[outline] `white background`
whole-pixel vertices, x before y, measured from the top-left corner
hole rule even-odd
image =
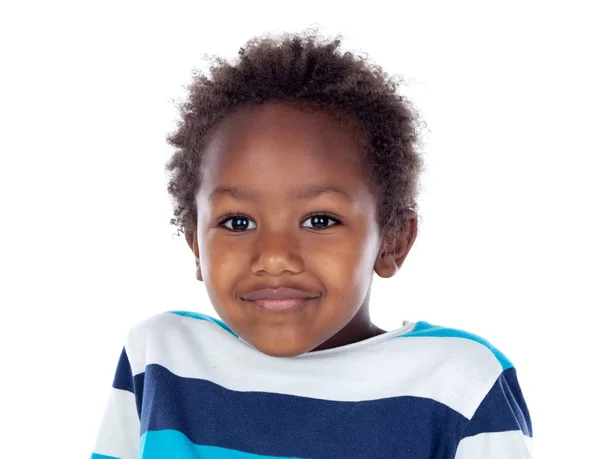
[[[595,310],[599,305],[598,182],[599,32],[592,2],[434,2],[369,2],[317,1],[126,2],[15,2],[0,9],[0,192],[1,206],[0,373],[0,458],[89,458],[124,338],[131,325],[157,312],[176,309],[213,313],[202,284],[194,279],[194,260],[183,237],[174,238],[164,165],[172,152],[163,139],[175,126],[177,112],[171,100],[181,97],[194,67],[204,68],[203,52],[233,58],[247,39],[264,32],[298,31],[315,24],[327,35],[344,34],[343,49],[366,53],[388,72],[403,75],[409,84],[399,89],[412,99],[430,128],[424,148],[427,166],[420,203],[421,222],[419,238],[401,271],[393,280],[376,281],[372,301],[373,321],[387,330],[399,327],[403,319],[427,321],[476,332],[500,348],[515,364],[533,418],[537,458],[595,458],[600,409],[598,398]]]

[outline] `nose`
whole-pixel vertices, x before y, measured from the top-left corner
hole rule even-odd
[[[286,232],[266,232],[258,237],[255,248],[256,252],[252,262],[252,273],[258,275],[265,275],[278,276],[286,274],[296,274],[301,273],[304,269],[304,263],[297,242],[293,236]]]

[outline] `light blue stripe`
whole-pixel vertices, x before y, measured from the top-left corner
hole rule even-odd
[[[176,430],[161,430],[159,431],[147,431],[140,439],[140,456],[144,459],[163,459],[167,458],[188,459],[195,459],[199,458],[206,459],[282,459],[282,456],[267,456],[254,454],[220,447],[194,444],[182,433]],[[284,458],[287,459],[303,459],[301,458]]]
[[[513,366],[512,362],[501,352],[497,349],[488,341],[474,334],[457,329],[448,328],[431,324],[427,322],[421,321],[416,323],[414,329],[410,332],[406,334],[398,336],[398,338],[409,337],[447,337],[462,338],[471,340],[481,344],[488,348],[495,356],[501,365],[503,370],[514,367]]]
[[[170,313],[186,317],[202,320],[208,321],[214,323],[218,325],[230,333],[237,338],[239,336],[235,332],[228,327],[225,323],[220,320],[216,319],[212,317],[201,313],[185,311],[169,311]]]
[[[119,459],[119,458],[111,456],[104,455],[93,453],[92,452],[91,459]]]

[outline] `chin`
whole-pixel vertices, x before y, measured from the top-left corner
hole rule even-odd
[[[291,357],[295,357],[306,353],[311,351],[315,347],[308,344],[292,346],[287,343],[285,343],[289,345],[280,345],[271,343],[269,344],[253,343],[249,343],[256,349],[262,353],[268,355],[272,357],[278,357],[282,358]]]

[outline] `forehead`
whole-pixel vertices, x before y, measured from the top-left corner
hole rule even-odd
[[[362,192],[367,187],[361,163],[361,151],[356,128],[328,112],[313,110],[278,103],[245,107],[227,116],[209,134],[203,158],[202,187],[207,190],[224,185],[229,186],[250,187],[257,191],[271,192],[283,195],[287,189],[291,192],[304,185],[333,186],[348,191]]]

